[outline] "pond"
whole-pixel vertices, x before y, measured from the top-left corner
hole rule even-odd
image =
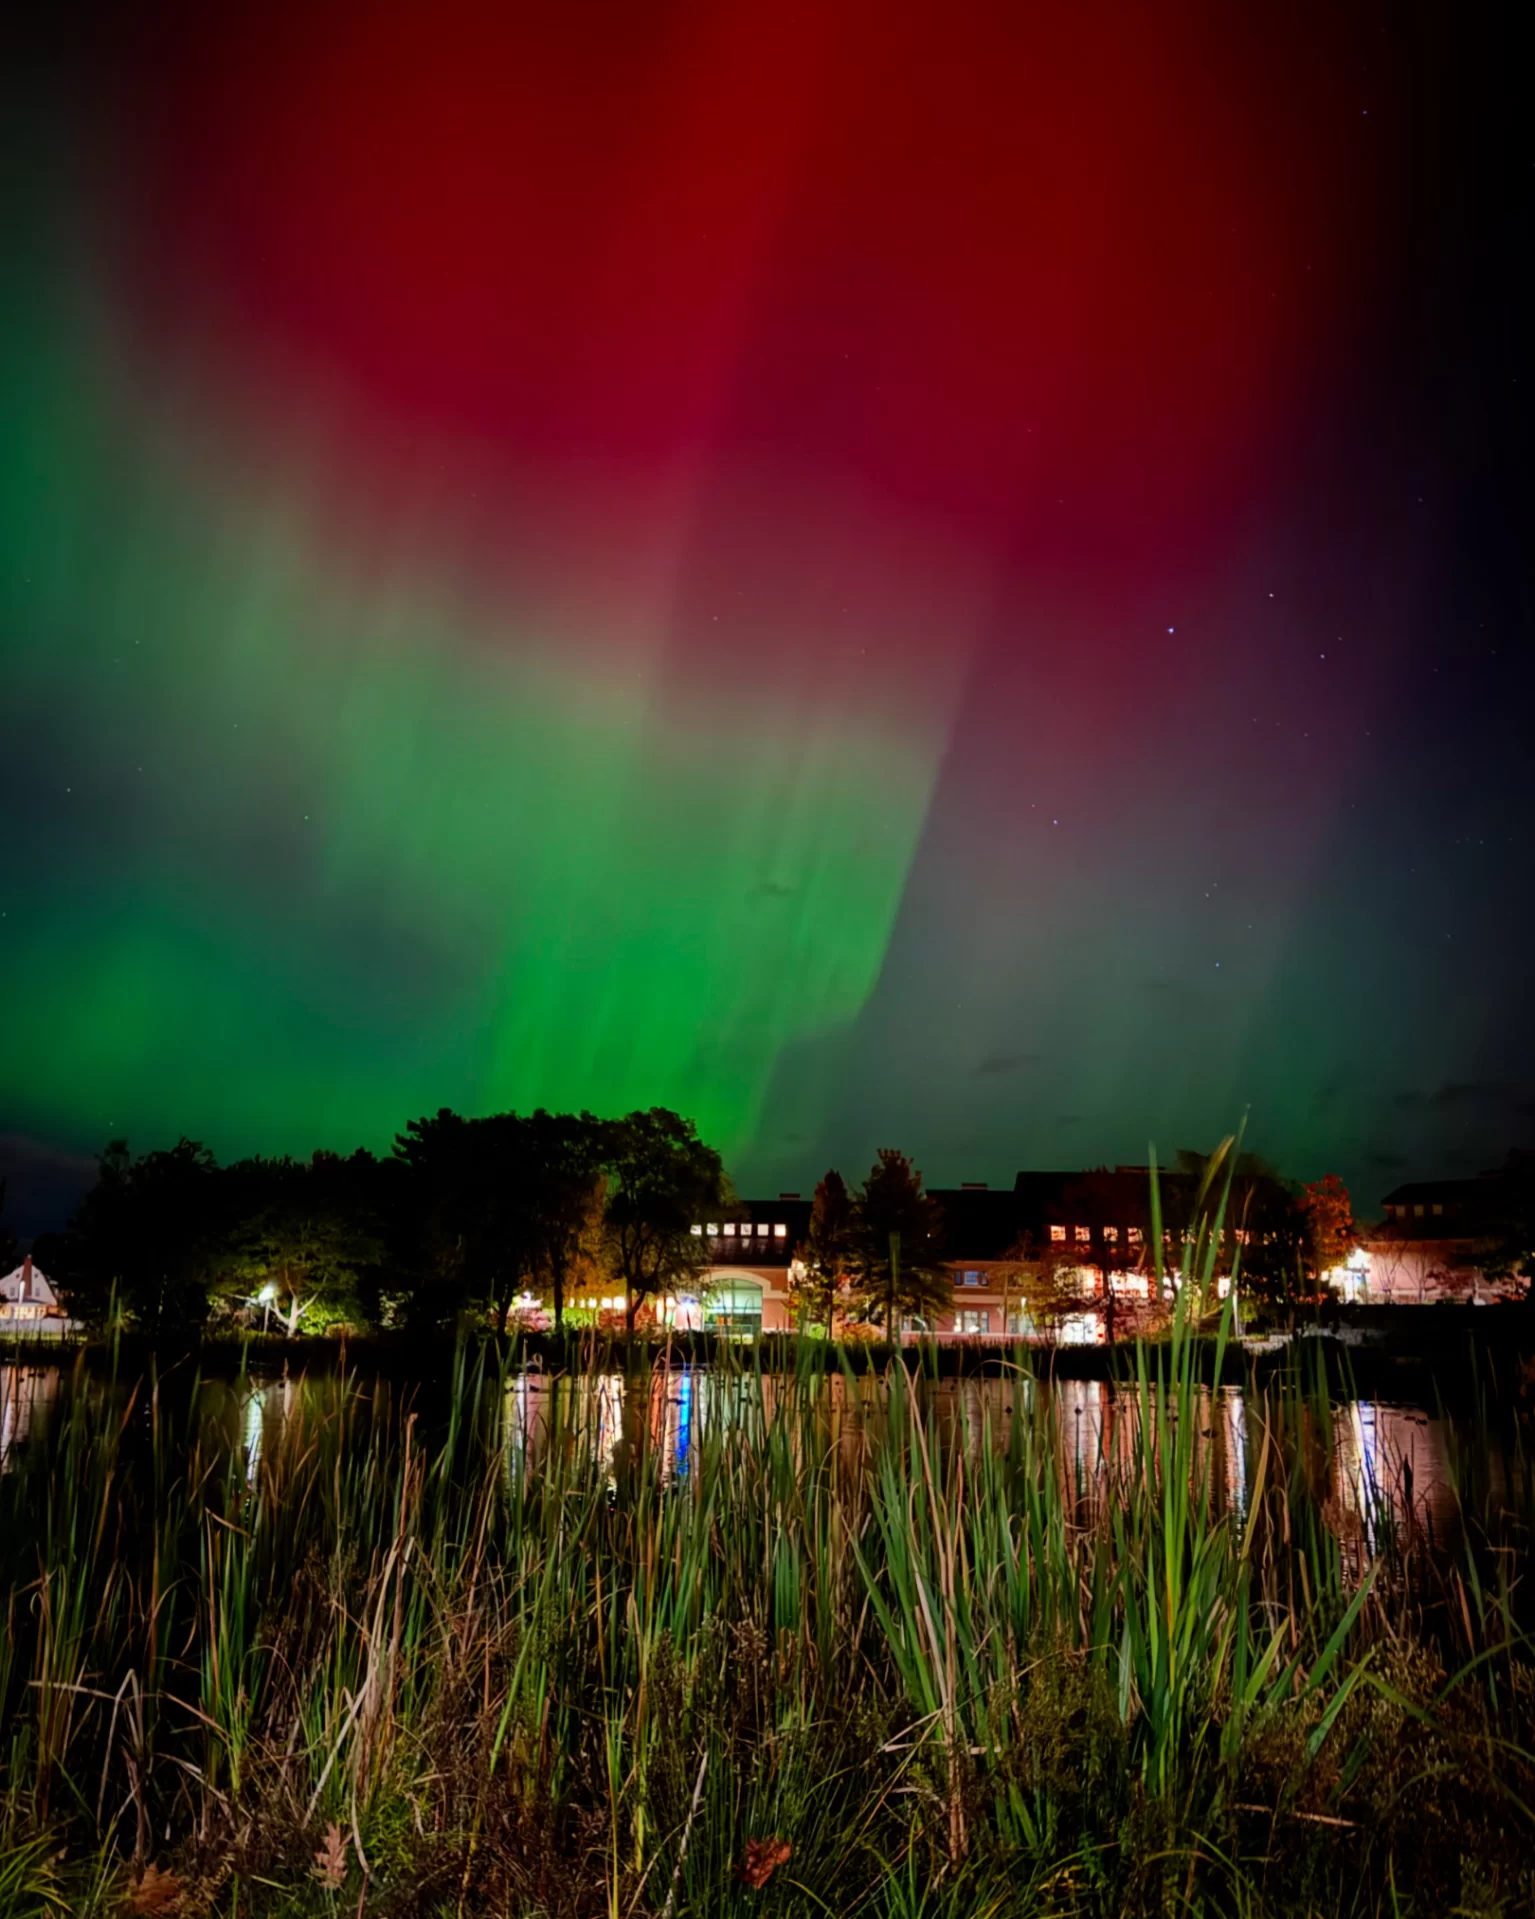
[[[1325,1400],[1225,1386],[1201,1393],[1199,1455],[1209,1458],[1214,1503],[1240,1520],[1260,1469],[1297,1479],[1338,1536],[1369,1557],[1385,1525],[1401,1540],[1451,1552],[1460,1545],[1470,1517],[1478,1533],[1497,1541],[1531,1505],[1531,1459],[1525,1420],[1452,1417],[1441,1409],[1368,1398]],[[686,1480],[706,1431],[762,1431],[803,1384],[775,1377],[685,1369],[632,1376],[605,1371],[567,1377],[517,1371],[498,1384],[485,1437],[502,1451],[507,1476],[538,1471],[552,1445],[581,1448],[614,1483],[627,1462],[651,1454],[663,1484]],[[1063,1496],[1084,1515],[1112,1496],[1141,1444],[1139,1401],[1134,1391],[1098,1380],[1046,1380],[1023,1376],[918,1381],[911,1404],[942,1446],[1006,1448],[1018,1423],[1050,1422]],[[343,1393],[412,1406],[427,1437],[447,1418],[446,1392],[441,1386],[406,1390],[363,1374],[295,1376],[280,1372],[198,1380],[185,1410],[203,1449],[238,1454],[247,1481],[255,1483],[263,1454],[288,1422],[331,1414]],[[877,1376],[849,1380],[834,1374],[816,1383],[810,1438],[800,1415],[794,1441],[806,1451],[835,1448],[846,1466],[877,1449],[891,1422],[889,1390]],[[0,1474],[47,1434],[77,1387],[67,1366],[0,1363]],[[124,1417],[131,1393],[125,1384],[86,1377],[83,1386],[103,1419]],[[141,1395],[136,1417],[149,1418]]]

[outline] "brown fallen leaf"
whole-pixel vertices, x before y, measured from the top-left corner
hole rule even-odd
[[[140,1919],[146,1919],[150,1916],[174,1914],[181,1908],[183,1889],[173,1872],[160,1870],[151,1864],[144,1867],[141,1873],[131,1881],[125,1897],[124,1910]]]
[[[737,1868],[738,1875],[746,1885],[754,1889],[762,1889],[775,1870],[790,1858],[792,1851],[789,1841],[776,1837],[764,1840],[751,1840],[747,1842],[745,1863]]]
[[[339,1890],[345,1880],[348,1839],[333,1821],[327,1827],[324,1844],[315,1851],[312,1875],[323,1886],[331,1890]]]

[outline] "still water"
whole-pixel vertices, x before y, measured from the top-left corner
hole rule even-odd
[[[1299,1435],[1300,1467],[1337,1529],[1368,1544],[1384,1516],[1449,1545],[1460,1536],[1462,1494],[1506,1506],[1516,1477],[1528,1483],[1522,1449],[1503,1438],[1490,1447],[1484,1434],[1476,1447],[1476,1487],[1469,1472],[1472,1435],[1447,1417],[1404,1404],[1355,1399],[1334,1404],[1325,1429],[1312,1419]],[[699,1433],[710,1421],[771,1418],[776,1381],[764,1380],[764,1408],[757,1407],[755,1382],[688,1372],[632,1381],[615,1374],[575,1380],[523,1375],[509,1384],[506,1409],[509,1470],[533,1465],[554,1434],[578,1430],[610,1473],[626,1448],[643,1441],[660,1449],[663,1474],[685,1475]],[[1088,1504],[1140,1445],[1136,1396],[1103,1382],[983,1379],[924,1382],[918,1404],[946,1442],[959,1433],[969,1444],[1006,1446],[1014,1410],[1051,1417],[1058,1429],[1069,1491]],[[1226,1386],[1203,1395],[1201,1442],[1210,1446],[1219,1502],[1238,1516],[1245,1510],[1269,1407],[1250,1408],[1245,1390]],[[851,1453],[879,1438],[888,1419],[888,1401],[878,1380],[833,1377],[826,1380],[826,1436]],[[555,1395],[575,1401],[557,1409]]]
[[[1469,1514],[1489,1533],[1531,1506],[1531,1457],[1519,1422],[1477,1427],[1418,1406],[1367,1399],[1339,1400],[1326,1412],[1224,1386],[1201,1396],[1200,1453],[1208,1453],[1217,1500],[1238,1518],[1246,1509],[1263,1445],[1272,1445],[1268,1469],[1300,1473],[1337,1533],[1369,1552],[1383,1524],[1449,1550],[1459,1542]],[[582,1447],[613,1478],[628,1456],[651,1452],[668,1482],[687,1478],[706,1430],[725,1432],[773,1420],[777,1400],[793,1383],[689,1370],[627,1378],[617,1372],[557,1378],[526,1372],[508,1380],[496,1418],[508,1476],[536,1470],[551,1445]],[[1066,1493],[1087,1506],[1106,1496],[1140,1444],[1140,1413],[1134,1394],[1098,1381],[989,1378],[921,1382],[916,1407],[946,1444],[1006,1446],[1015,1416],[1053,1421]],[[239,1453],[245,1475],[254,1484],[261,1458],[288,1421],[330,1411],[342,1390],[367,1396],[381,1389],[367,1380],[280,1375],[199,1382],[195,1410],[200,1439]],[[54,1364],[0,1364],[0,1474],[43,1439],[72,1384],[70,1371]],[[888,1393],[879,1379],[822,1381],[816,1406],[816,1442],[842,1451],[849,1465],[878,1443],[890,1421]],[[104,1418],[124,1415],[127,1390],[92,1382]],[[425,1391],[420,1409],[429,1431],[435,1408]]]

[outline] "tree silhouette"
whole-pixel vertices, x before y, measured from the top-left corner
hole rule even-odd
[[[1315,1278],[1344,1265],[1359,1241],[1359,1232],[1353,1218],[1351,1200],[1347,1187],[1337,1175],[1328,1173],[1321,1180],[1304,1184],[1300,1189],[1297,1204],[1304,1224],[1308,1272]]]
[[[604,1156],[610,1142],[606,1125],[585,1111],[579,1115],[553,1114],[538,1108],[525,1123],[526,1147],[530,1161],[533,1216],[530,1225],[534,1282],[550,1296],[555,1328],[561,1328],[571,1281],[589,1284],[601,1268],[605,1251],[603,1230],[607,1179]]]
[[[287,1337],[293,1337],[303,1317],[315,1328],[360,1318],[359,1284],[364,1274],[381,1263],[385,1250],[378,1220],[373,1216],[368,1187],[377,1163],[364,1151],[347,1160],[323,1151],[306,1164],[284,1159],[239,1162],[221,1176],[255,1204],[233,1233],[231,1275],[238,1279],[245,1299],[266,1294]]]
[[[63,1280],[72,1310],[89,1324],[104,1325],[115,1299],[118,1309],[151,1337],[195,1333],[207,1318],[210,1298],[227,1262],[230,1238],[229,1195],[210,1152],[198,1143],[184,1138],[175,1147],[132,1158],[125,1140],[111,1141],[101,1158],[97,1184],[85,1197],[67,1236]]]
[[[1477,1246],[1478,1261],[1485,1276],[1507,1294],[1530,1296],[1535,1289],[1535,1153],[1516,1149],[1509,1152],[1501,1169],[1485,1181],[1484,1204],[1487,1212]]]
[[[540,1249],[537,1214],[538,1166],[528,1122],[511,1113],[470,1120],[443,1108],[436,1116],[411,1122],[395,1142],[395,1155],[409,1171],[406,1229],[413,1244],[415,1273],[406,1301],[406,1318],[421,1324],[447,1324],[471,1308],[484,1312],[503,1331],[513,1296],[538,1268]]]
[[[719,1154],[700,1140],[693,1123],[665,1108],[652,1108],[606,1124],[603,1156],[609,1184],[604,1232],[612,1267],[625,1292],[627,1329],[633,1333],[636,1313],[644,1300],[697,1280],[711,1258],[707,1239],[691,1230],[734,1202]]]
[[[903,1152],[883,1147],[858,1196],[855,1244],[866,1310],[882,1316],[888,1338],[897,1338],[900,1315],[929,1318],[954,1310],[952,1275],[937,1261],[943,1219],[939,1207],[923,1189],[922,1176]]]
[[[1295,1189],[1258,1155],[1244,1152],[1236,1157],[1232,1170],[1218,1268],[1223,1275],[1238,1270],[1244,1291],[1273,1305],[1289,1305],[1306,1296],[1312,1286],[1308,1274],[1309,1237],[1305,1218]],[[1182,1179],[1164,1183],[1164,1213],[1177,1235],[1172,1243],[1177,1259],[1182,1235],[1194,1226],[1191,1210],[1197,1202],[1201,1179],[1211,1156],[1183,1149],[1178,1155]],[[1220,1175],[1216,1175],[1214,1196],[1220,1192]]]
[[[14,1233],[3,1223],[8,1184],[6,1178],[0,1178],[0,1273],[7,1273],[16,1265],[19,1253],[19,1243]]]
[[[810,1318],[823,1322],[829,1338],[832,1334],[837,1297],[856,1257],[858,1221],[855,1203],[840,1172],[830,1168],[815,1189],[806,1244],[800,1254],[806,1276],[800,1288]]]

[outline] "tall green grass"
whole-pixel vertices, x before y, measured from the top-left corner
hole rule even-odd
[[[1323,1381],[1297,1373],[1250,1409],[1245,1502],[1227,1499],[1195,1334],[1229,1338],[1234,1304],[1211,1297],[1224,1202],[1217,1168],[1200,1228],[1183,1251],[1171,1339],[1132,1352],[1098,1447],[1083,1466],[1053,1396],[1019,1352],[1010,1395],[953,1404],[922,1376],[765,1378],[746,1357],[702,1394],[682,1472],[656,1430],[673,1379],[631,1381],[614,1444],[600,1443],[606,1391],[579,1377],[549,1383],[533,1435],[508,1418],[511,1376],[467,1352],[440,1411],[345,1376],[294,1393],[286,1418],[268,1417],[252,1467],[229,1392],[179,1374],[105,1388],[77,1370],[46,1427],[0,1474],[0,1915],[157,1909],[229,1914],[708,1914],[755,1911],[884,1915],[1519,1911],[1535,1896],[1535,1671],[1520,1614],[1523,1558],[1477,1539],[1448,1559],[1368,1513],[1369,1553],[1347,1552],[1308,1462],[1333,1417]],[[760,1890],[741,1878],[750,1840],[792,1848]]]

